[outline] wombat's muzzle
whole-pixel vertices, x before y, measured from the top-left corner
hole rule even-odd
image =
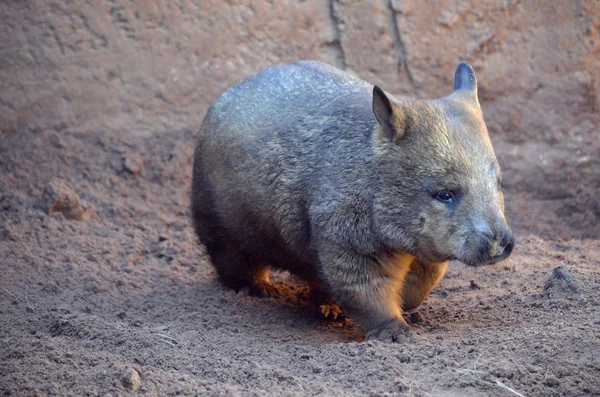
[[[486,263],[491,264],[496,263],[505,259],[512,253],[515,244],[515,240],[514,235],[510,230],[506,229],[502,233],[501,237],[496,239],[492,243],[488,249],[488,256],[492,258]],[[491,252],[495,247],[495,254]]]
[[[478,266],[492,264],[499,262],[509,257],[513,250],[515,243],[515,239],[513,234],[507,227],[499,233],[485,233],[480,236],[479,245],[469,258],[465,260],[458,258],[460,260],[464,263],[470,266]]]

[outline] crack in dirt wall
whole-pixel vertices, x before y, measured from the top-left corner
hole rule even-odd
[[[329,0],[328,4],[329,6],[329,16],[331,20],[331,24],[334,32],[334,38],[331,43],[336,53],[336,65],[340,68],[344,70],[346,69],[346,59],[343,47],[342,40],[342,35],[340,27],[341,22],[336,9],[337,4],[339,4],[337,0]]]
[[[401,16],[401,12],[397,12],[393,7],[393,0],[386,0],[386,4],[388,11],[390,15],[390,21],[395,44],[396,50],[398,54],[398,72],[400,73],[405,72],[410,83],[413,88],[415,87],[415,83],[410,70],[409,63],[409,58],[404,45],[401,35],[399,27],[399,22],[398,20]]]

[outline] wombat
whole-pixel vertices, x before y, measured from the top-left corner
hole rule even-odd
[[[444,275],[449,260],[456,259],[474,267],[509,257],[515,241],[505,219],[500,170],[486,128],[478,100],[474,70],[464,62],[456,68],[453,94],[437,100],[399,101],[372,85],[326,64],[307,60],[269,68],[229,88],[211,105],[201,127],[194,156],[192,195],[192,213],[195,229],[223,283],[237,290],[245,288],[257,295],[275,295],[277,290],[269,281],[270,267],[289,271],[305,280],[323,296],[330,296],[368,337],[397,342],[410,334],[401,312],[419,306]]]

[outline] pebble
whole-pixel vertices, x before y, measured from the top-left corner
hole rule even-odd
[[[141,386],[141,379],[139,374],[136,370],[132,368],[128,368],[123,374],[121,378],[121,383],[127,388],[133,391],[137,391]]]
[[[45,211],[50,215],[57,213],[62,213],[67,219],[80,220],[84,220],[89,218],[89,213],[87,205],[83,204],[79,196],[67,182],[56,177],[45,186],[42,197],[42,205]]]
[[[473,289],[481,289],[481,287],[477,282],[476,284],[475,280],[470,280],[470,288]]]
[[[143,167],[143,163],[141,159],[137,156],[133,155],[130,155],[123,158],[123,166],[126,171],[133,175],[137,175],[142,171]]]
[[[560,381],[559,380],[556,376],[552,375],[548,375],[543,382],[546,386],[553,387],[559,386],[560,385]]]

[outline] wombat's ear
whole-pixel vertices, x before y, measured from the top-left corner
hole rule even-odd
[[[471,66],[464,62],[463,62],[458,65],[455,73],[454,84],[454,91],[466,91],[472,93],[474,96],[475,100],[477,100],[477,83],[474,71]]]
[[[378,86],[374,86],[373,91],[373,102],[372,104],[373,112],[382,130],[390,140],[394,140],[404,135],[403,120],[404,119],[401,108],[393,103],[387,96]]]

